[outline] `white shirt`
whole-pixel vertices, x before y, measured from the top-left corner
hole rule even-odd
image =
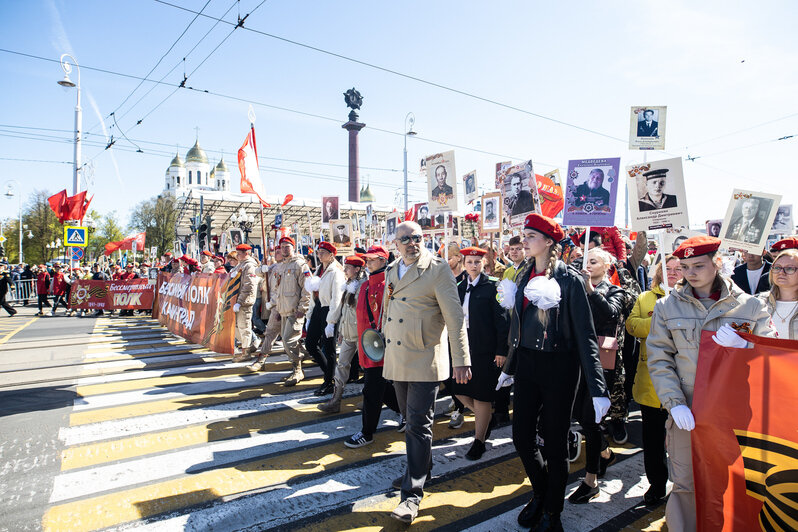
[[[756,294],[756,290],[764,268],[764,263],[760,268],[756,270],[752,270],[748,269],[746,271],[748,277],[750,292],[752,295]]]
[[[467,289],[463,302],[462,307],[464,312],[464,316],[466,328],[469,328],[469,309],[470,293]],[[478,276],[475,280],[471,281],[469,277],[468,285],[473,288],[479,282],[480,276]]]
[[[401,280],[401,279],[405,273],[406,273],[410,266],[406,265],[402,258],[399,262],[397,268],[397,274],[399,279]]]
[[[772,323],[777,332],[779,338],[786,339],[790,339],[790,335],[791,319],[798,307],[795,301],[776,301],[776,308],[771,320]]]

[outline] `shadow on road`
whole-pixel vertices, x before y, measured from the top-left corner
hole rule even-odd
[[[77,395],[71,385],[61,385],[3,391],[0,392],[0,417],[23,413],[53,410],[72,406]]]

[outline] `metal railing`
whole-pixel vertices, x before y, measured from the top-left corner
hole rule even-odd
[[[37,297],[36,279],[24,279],[26,280],[12,281],[9,284],[9,291],[6,296],[6,301],[10,303],[21,303],[25,301],[36,303]]]

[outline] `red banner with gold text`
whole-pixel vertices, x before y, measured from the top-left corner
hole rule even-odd
[[[192,343],[200,344],[215,352],[232,354],[234,350],[234,338],[235,316],[233,309],[239,291],[240,277],[231,278],[228,274],[176,274],[160,272],[157,279],[155,304],[153,308],[153,317],[175,334],[180,336]]]
[[[110,281],[78,280],[73,283],[70,291],[69,304],[71,308],[85,310],[149,309],[153,307],[154,296],[154,285],[150,279],[138,279]]]
[[[798,530],[798,425],[795,417],[798,407],[798,341],[773,339],[742,334],[754,347],[748,349],[726,348],[717,345],[711,338],[713,333],[705,331],[702,336],[692,408],[697,425],[691,436],[698,526],[699,531],[747,532],[754,530]]]

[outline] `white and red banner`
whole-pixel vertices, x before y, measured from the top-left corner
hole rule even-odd
[[[246,193],[255,194],[259,199],[262,205],[267,208],[271,206],[265,200],[266,195],[262,182],[260,178],[255,137],[254,127],[252,127],[243,144],[238,151],[238,164],[241,175],[240,186],[241,193]]]

